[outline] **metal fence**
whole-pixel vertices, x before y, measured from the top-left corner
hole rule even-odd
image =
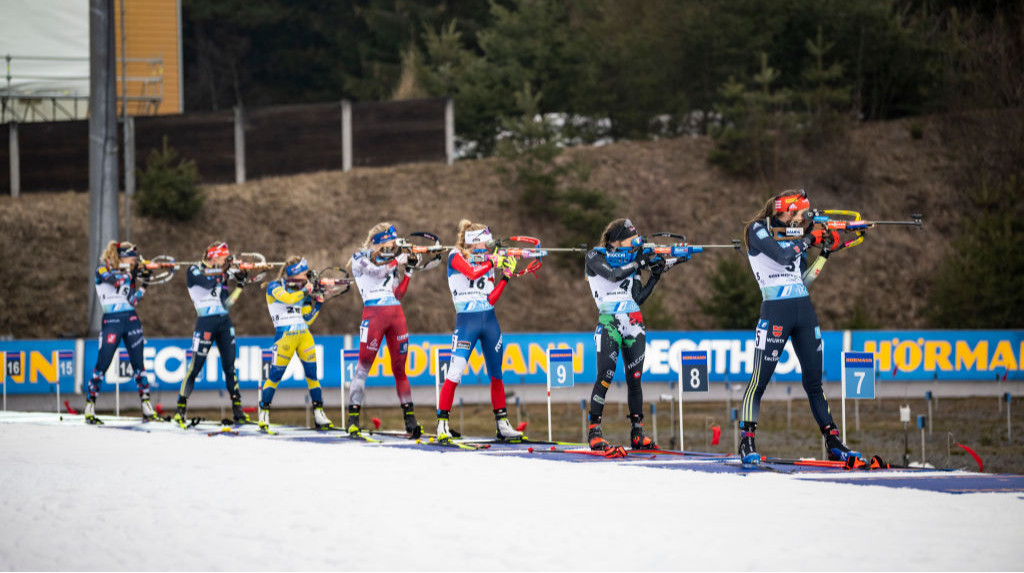
[[[332,102],[131,118],[134,129],[122,130],[119,147],[138,170],[144,169],[149,152],[162,148],[164,137],[181,158],[194,160],[204,183],[244,182],[248,178],[367,166],[382,166],[414,162],[452,162],[454,149],[453,106],[450,98],[388,102]],[[10,123],[0,126],[0,186],[0,190],[15,195],[23,191],[88,191],[88,120],[35,123]]]

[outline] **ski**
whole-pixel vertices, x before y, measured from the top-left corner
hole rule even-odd
[[[491,444],[483,443],[477,443],[457,441],[437,441],[436,437],[432,437],[424,441],[421,439],[417,439],[416,443],[421,444],[442,447],[454,448],[466,450],[485,450],[490,448]]]
[[[232,430],[226,427],[225,427],[218,431],[207,432],[207,437],[212,437],[220,435],[226,435],[237,436],[241,434],[236,430]]]

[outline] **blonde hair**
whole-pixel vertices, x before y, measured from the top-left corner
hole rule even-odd
[[[284,265],[282,265],[278,271],[276,279],[277,281],[281,281],[285,280],[286,276],[286,268],[295,264],[302,260],[302,257],[298,256],[289,256],[285,261]]]
[[[599,243],[606,248],[610,246],[609,236],[613,228],[620,226],[628,220],[625,218],[619,218],[610,222],[603,231],[600,238]]]
[[[127,242],[109,241],[101,256],[102,260],[110,268],[116,269],[120,268],[121,259],[118,253],[120,247],[132,248],[136,246],[134,244]]]
[[[787,189],[770,197],[754,217],[746,221],[742,238],[743,240],[744,250],[749,250],[749,241],[748,236],[750,228],[756,222],[765,220],[776,214],[775,207],[776,200],[784,196],[798,194],[800,190]]]
[[[459,222],[458,238],[456,244],[458,249],[464,258],[468,257],[469,255],[468,249],[465,240],[466,231],[476,231],[486,228],[486,225],[478,223],[473,223],[467,219],[464,219]]]

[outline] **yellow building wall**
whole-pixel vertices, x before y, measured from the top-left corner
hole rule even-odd
[[[179,25],[179,0],[113,0],[115,17],[115,35],[116,39],[118,112],[121,112],[122,85],[126,89],[128,115],[174,114],[184,112],[180,94],[181,63],[179,59],[181,35]],[[122,84],[121,46],[122,42],[121,13],[122,1],[124,10],[125,65],[124,72],[127,82]]]

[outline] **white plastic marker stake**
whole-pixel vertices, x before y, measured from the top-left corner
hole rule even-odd
[[[359,354],[359,349],[341,349],[341,386],[340,390],[341,400],[340,399],[342,420],[346,420],[347,413],[346,406],[346,384],[350,387],[355,375],[355,370],[358,366]]]
[[[846,420],[846,399],[875,399],[875,355],[870,352],[861,352],[843,351],[841,357],[843,366],[841,378],[842,388],[842,442],[847,443]]]
[[[708,373],[709,369],[709,359],[707,351],[683,351],[680,355],[680,361],[678,385],[679,389],[679,434],[680,438],[679,449],[684,451],[683,418],[683,392],[696,392],[709,393],[709,387]]]
[[[74,384],[74,352],[69,350],[54,351],[54,356],[57,366],[57,378],[55,382],[56,387],[57,407],[57,412],[60,419],[61,416],[61,398],[60,387],[62,383],[69,383]]]
[[[573,351],[569,348],[547,348],[547,410],[548,432],[548,442],[552,440],[551,388],[570,388],[574,386]]]
[[[432,346],[433,363],[435,374],[435,409],[440,410],[440,389],[446,377],[448,368],[450,364],[452,353],[451,349],[441,346]]]

